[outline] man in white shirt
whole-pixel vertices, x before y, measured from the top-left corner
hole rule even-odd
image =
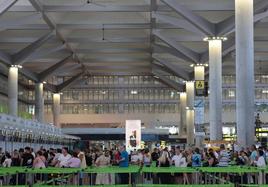
[[[172,163],[174,163],[176,167],[180,167],[181,160],[182,156],[181,151],[179,146],[177,146],[175,150],[175,154],[176,153],[172,158]]]
[[[179,146],[178,145],[175,149],[175,154],[172,158],[172,163],[175,164],[175,167],[183,167],[181,166],[182,162],[182,156],[181,151]],[[175,173],[175,178],[176,184],[182,184],[183,176],[183,175],[179,173]]]
[[[143,156],[141,152],[141,150],[136,151],[134,150],[132,155],[131,158],[131,163],[137,165],[141,164],[143,161]]]
[[[68,148],[67,147],[63,147],[62,149],[62,153],[59,157],[58,159],[58,163],[57,166],[62,167],[68,167],[68,162],[71,158],[71,156],[68,152]]]

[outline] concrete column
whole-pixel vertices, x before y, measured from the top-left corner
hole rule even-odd
[[[187,107],[192,108],[190,109],[194,108],[194,98],[195,94],[194,87],[194,82],[192,81],[188,81],[186,82],[186,86],[187,102]]]
[[[187,143],[190,147],[191,146],[195,144],[194,139],[195,139],[194,136],[195,138],[194,133],[194,121],[195,117],[194,119],[195,112],[194,114],[194,109],[187,108],[186,112],[186,116],[187,132]]]
[[[195,146],[199,147],[201,148],[203,144],[204,136],[204,135],[200,133],[203,133],[202,129],[201,131],[201,126],[204,122],[205,121],[198,120],[200,116],[196,116],[198,115],[200,115],[204,116],[204,112],[200,113],[200,107],[201,109],[200,105],[198,108],[195,108],[195,115],[196,115],[195,121],[196,125],[195,132]],[[198,64],[194,66],[194,75],[195,81],[205,81],[205,66],[207,66],[207,64]],[[199,97],[199,102],[202,98],[203,101],[203,97]],[[204,111],[204,106],[202,106],[202,107]],[[199,110],[198,112],[196,111]]]
[[[185,92],[181,92],[183,93],[180,93],[180,120],[179,135],[184,137],[186,134],[186,110],[187,94]]]
[[[254,86],[254,42],[253,38],[254,34],[253,25],[253,0],[235,0],[235,18],[236,26],[235,24],[236,34],[236,109],[237,131],[237,141],[239,145],[244,146],[248,146],[254,143],[254,95],[255,91]]]
[[[224,38],[218,37],[215,37],[208,39],[209,45],[209,99],[209,112],[210,136],[210,140],[222,140],[222,40],[226,40]]]
[[[44,105],[43,88],[43,83],[36,83],[35,88],[35,114],[36,120],[37,120],[41,123],[45,122],[44,121]]]
[[[205,80],[205,65],[195,65],[194,68],[194,76],[195,80]]]
[[[17,66],[13,66],[9,68],[8,83],[8,106],[9,114],[15,116],[17,116],[18,112],[18,68]]]
[[[55,126],[60,128],[61,127],[60,124],[60,94],[58,93],[54,93],[53,96],[53,123]]]
[[[187,81],[186,84],[186,92],[187,96],[186,98],[187,102],[185,103],[187,104],[186,109],[186,122],[187,140],[187,144],[191,146],[192,145],[194,144],[194,138],[195,140],[194,131],[194,121],[195,123],[194,116],[194,98],[195,94],[194,87],[194,82],[192,81]]]

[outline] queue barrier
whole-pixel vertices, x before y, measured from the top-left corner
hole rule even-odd
[[[156,184],[137,184],[136,187],[186,187],[184,186],[191,187],[234,187],[234,184],[217,184],[207,185],[201,184],[203,185],[199,184],[201,185],[184,185],[174,184],[170,185]]]
[[[268,187],[268,185],[256,185],[252,184],[246,185],[247,184],[243,184],[239,186],[244,187]]]
[[[268,172],[268,168],[247,167],[243,166],[215,167],[203,167],[193,168],[189,167],[183,168],[171,166],[172,167],[153,167],[155,166],[147,167],[143,167],[132,165],[131,166],[124,168],[116,166],[102,167],[89,167],[85,169],[75,168],[58,168],[50,167],[41,169],[37,169],[20,167],[0,168],[0,176],[6,177],[5,176],[15,175],[18,177],[19,173],[24,173],[28,175],[42,174],[46,174],[55,178],[48,181],[37,185],[43,186],[54,183],[56,179],[60,179],[64,177],[78,176],[78,173],[96,174],[107,173],[111,174],[122,173],[129,173],[130,179],[129,184],[131,184],[131,177],[133,173],[138,173],[142,175],[146,173],[155,173],[153,174],[162,173],[183,173],[194,174],[198,173],[200,177],[203,181],[206,186],[214,187],[217,182],[217,187],[221,187],[234,186],[233,184],[227,184],[231,181],[222,180],[222,176],[227,175],[234,175],[242,177],[245,174],[258,176],[260,173],[267,174]],[[251,187],[257,187],[259,186],[264,187],[268,187],[268,185],[243,185],[241,181],[240,186]],[[151,187],[150,184],[137,184],[137,187]],[[153,184],[153,186],[160,187],[174,187],[171,185],[159,185]],[[183,185],[186,186],[194,186],[198,187],[198,185]],[[120,187],[120,185],[111,185],[114,186]],[[180,186],[179,184],[175,186]]]

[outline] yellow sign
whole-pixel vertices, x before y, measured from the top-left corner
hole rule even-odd
[[[201,80],[203,81],[198,80],[200,81],[195,81],[196,85],[195,83],[195,88],[198,89],[204,89],[205,87],[205,81]]]

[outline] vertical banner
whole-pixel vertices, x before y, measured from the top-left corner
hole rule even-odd
[[[125,132],[126,138],[125,136],[126,142],[126,147],[127,151],[133,150],[135,149],[139,149],[141,145],[141,120],[126,120]]]

